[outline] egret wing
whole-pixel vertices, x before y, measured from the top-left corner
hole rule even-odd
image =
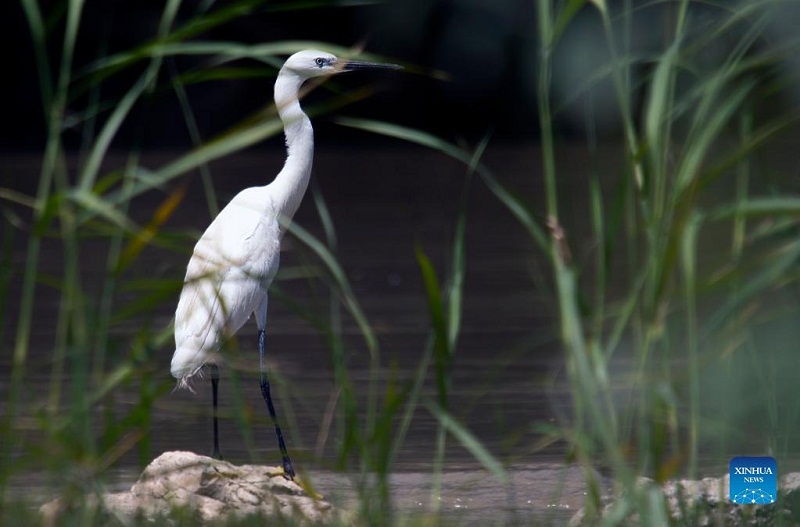
[[[176,351],[173,358],[172,373],[179,378],[191,376],[210,360],[223,340],[233,335],[245,323],[264,297],[278,267],[280,243],[280,229],[276,218],[248,204],[252,200],[242,199],[244,190],[229,203],[211,224],[196,245],[188,266],[185,281],[176,312],[175,329]]]

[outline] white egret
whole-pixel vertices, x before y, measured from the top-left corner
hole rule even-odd
[[[263,397],[274,425],[283,462],[284,475],[292,479],[295,474],[281,431],[271,397],[265,362],[265,332],[267,316],[268,289],[278,269],[280,245],[287,221],[291,219],[301,202],[310,178],[314,148],[313,130],[309,119],[299,104],[299,92],[304,82],[309,79],[357,69],[376,68],[399,69],[396,65],[341,60],[328,53],[307,49],[290,56],[278,74],[274,90],[275,103],[284,128],[288,155],[283,168],[270,184],[246,189],[238,193],[211,223],[197,243],[190,260],[175,316],[175,350],[171,364],[171,372],[182,387],[206,365],[210,366],[213,412],[213,456],[220,458],[217,411],[220,351],[222,344],[239,330],[251,315],[255,314],[258,327],[258,347],[260,358],[260,384]]]

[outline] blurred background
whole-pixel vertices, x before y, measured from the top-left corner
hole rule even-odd
[[[415,67],[408,74],[381,78],[380,92],[359,105],[357,113],[431,131],[448,138],[480,138],[490,129],[498,139],[533,140],[538,134],[535,94],[538,45],[536,31],[535,2],[516,0],[388,0],[380,2],[308,2],[298,6],[290,2],[251,3],[250,13],[202,33],[203,40],[233,41],[248,44],[294,40],[318,41],[361,49]],[[601,18],[596,9],[583,7],[569,25],[555,51],[552,83],[559,136],[567,141],[585,134],[589,110],[594,134],[617,138],[621,129],[613,83],[598,67],[610,60]],[[15,124],[0,130],[3,149],[42,147],[45,136],[36,67],[28,28],[19,2],[5,2],[1,8],[5,27],[0,39],[6,52],[7,81],[0,88],[4,100],[9,101],[6,118]],[[86,1],[73,63],[78,72],[103,56],[125,51],[154,37],[164,2],[115,0],[111,1]],[[187,91],[203,136],[218,133],[271,101],[273,71],[247,71],[257,78],[226,79],[189,86]],[[148,148],[186,147],[190,142],[174,93],[163,88],[138,109],[149,125],[137,140]],[[630,44],[634,53],[643,56],[661,51],[671,38],[671,17],[675,17],[677,3],[666,2],[653,4],[634,2],[634,21]],[[790,1],[769,6],[771,13],[758,46],[781,50],[800,17],[800,7]],[[775,70],[786,74],[785,106],[773,100],[771,111],[777,112],[796,103],[800,93],[797,77],[798,57],[788,54],[776,58]],[[710,28],[730,10],[727,6],[692,2],[692,25],[697,28]],[[60,45],[57,19],[65,9],[56,1],[41,3],[53,26],[48,50],[55,57]],[[225,3],[202,1],[181,2],[177,23],[191,19],[201,10],[225,8]],[[178,72],[206,67],[212,59],[200,55],[171,58]],[[132,71],[114,78],[104,89],[104,97],[120,96],[138,72]],[[709,65],[736,45],[736,31],[715,49],[705,50]],[[130,122],[117,137],[119,147],[131,145],[134,125],[144,119],[141,115]],[[618,16],[627,2],[611,2],[608,7]],[[336,79],[347,86],[363,84],[364,78]],[[636,65],[633,75],[648,76],[647,65]],[[632,100],[642,102],[644,94],[641,85]],[[238,65],[257,70],[252,62],[243,61]],[[79,145],[78,133],[65,138]],[[71,104],[77,112],[84,101],[78,100]]]
[[[305,41],[355,49],[406,67],[404,71],[337,76],[309,95],[317,144],[313,182],[295,221],[329,249],[350,283],[338,284],[318,253],[294,233],[287,237],[269,316],[270,359],[289,443],[301,464],[324,471],[407,472],[420,476],[392,489],[407,508],[436,490],[437,470],[485,469],[495,457],[512,475],[513,493],[500,478],[473,496],[475,481],[457,480],[449,500],[472,495],[485,520],[501,495],[510,514],[580,506],[591,488],[605,489],[629,470],[661,480],[688,473],[721,474],[732,454],[773,454],[786,466],[800,466],[795,368],[798,303],[797,115],[800,103],[799,2],[555,1],[546,25],[542,0],[237,1],[181,1],[173,25],[173,40],[251,46],[287,42],[287,51]],[[210,433],[207,386],[200,381],[195,392],[172,392],[170,323],[192,245],[219,208],[243,187],[266,184],[280,168],[285,154],[279,129],[205,164],[192,157],[214,141],[233,143],[241,131],[269,115],[274,78],[287,52],[228,62],[216,54],[166,53],[151,87],[141,92],[100,158],[98,174],[86,176],[88,158],[108,118],[151,64],[165,1],[87,0],[82,8],[63,115],[43,111],[42,84],[55,86],[70,1],[2,1],[4,71],[0,97],[6,104],[0,138],[2,337],[0,389],[11,410],[2,430],[13,439],[0,454],[15,462],[0,477],[16,489],[78,486],[82,469],[104,481],[111,466],[123,482],[164,449],[208,450]],[[222,381],[223,453],[232,460],[278,461],[256,384],[255,324],[243,328]],[[455,337],[440,357],[424,260],[430,258]],[[337,302],[356,298],[380,343],[380,364],[374,368],[358,317]],[[367,423],[355,447],[347,418],[365,419],[364,401],[378,392],[385,419]],[[451,430],[447,448],[438,446],[445,420],[422,403],[442,396],[446,407],[471,435]],[[47,72],[39,68],[25,9],[41,9]],[[580,465],[585,471],[536,473],[549,463]],[[375,122],[403,128],[410,142],[376,130]],[[348,375],[335,374],[339,346],[346,349]],[[374,125],[342,126],[341,116],[369,119]],[[350,381],[359,407],[341,403]],[[562,494],[538,493],[543,478]],[[127,184],[147,191],[119,199]],[[187,160],[191,169],[172,171],[174,160]],[[48,121],[59,125],[48,140]],[[62,477],[63,466],[81,469]],[[57,152],[47,165],[44,149]]]

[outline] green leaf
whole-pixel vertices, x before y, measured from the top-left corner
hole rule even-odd
[[[744,200],[740,203],[729,204],[716,208],[706,215],[712,221],[717,221],[726,220],[738,215],[749,216],[772,216],[785,214],[800,215],[800,198],[785,197],[780,196],[776,197],[756,198]]]
[[[434,356],[436,368],[436,382],[440,406],[445,407],[447,403],[449,371],[452,353],[449,344],[449,335],[441,295],[441,291],[438,278],[430,260],[418,245],[415,249],[417,261],[422,275],[425,292],[428,301],[429,315],[433,326],[434,338]]]
[[[371,355],[377,354],[378,346],[378,341],[369,323],[352,290],[345,274],[335,257],[323,243],[296,223],[281,219],[282,224],[301,242],[314,252],[321,260],[332,277],[342,295],[342,300],[345,306],[354,318],[361,331]]]
[[[547,236],[536,220],[530,207],[495,178],[489,170],[483,164],[476,162],[473,156],[452,144],[430,134],[417,130],[388,123],[372,120],[349,118],[338,118],[334,121],[341,125],[403,140],[431,148],[457,160],[474,169],[481,177],[487,186],[519,222],[523,225],[539,247],[545,252],[549,252],[549,244]]]
[[[507,472],[503,466],[486,448],[473,434],[462,425],[449,413],[439,406],[427,400],[425,406],[444,428],[449,432],[493,475],[503,484],[508,484],[510,480]]]

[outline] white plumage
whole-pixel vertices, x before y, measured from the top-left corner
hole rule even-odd
[[[184,286],[177,308],[175,322],[175,334],[176,350],[172,360],[171,373],[184,384],[208,362],[218,362],[217,351],[224,340],[234,335],[260,306],[264,304],[257,317],[259,328],[264,330],[267,292],[279,264],[281,231],[277,217],[280,212],[271,199],[271,187],[248,188],[241,192],[225,207],[211,224],[196,245],[187,269]]]
[[[278,269],[283,226],[293,217],[307,188],[312,168],[314,145],[312,124],[301,108],[298,97],[301,86],[308,79],[360,68],[399,68],[396,66],[350,61],[340,62],[334,55],[314,50],[305,50],[292,55],[281,69],[276,80],[274,95],[277,109],[284,126],[287,149],[287,159],[281,171],[270,184],[246,189],[237,194],[212,222],[197,243],[190,260],[175,316],[175,348],[170,371],[182,387],[207,364],[212,365],[212,387],[214,410],[214,456],[219,457],[217,413],[218,364],[222,345],[240,329],[251,315],[255,313],[259,331],[258,345],[261,362],[261,389],[278,437],[286,476],[292,478],[295,474],[285,446],[270,395],[266,372],[264,334],[266,324],[268,289]]]
[[[268,288],[278,269],[282,230],[279,219],[290,220],[298,207],[307,187],[312,167],[314,146],[312,125],[299,105],[298,94],[304,81],[311,77],[335,73],[338,69],[336,56],[308,49],[289,58],[279,73],[275,86],[275,101],[285,129],[288,156],[284,166],[273,182],[265,186],[248,188],[237,194],[212,222],[197,243],[187,268],[184,287],[179,300],[175,321],[176,348],[170,371],[183,385],[207,363],[218,361],[217,353],[222,342],[237,332],[252,314],[256,312],[259,329],[264,329],[266,322],[266,301]]]

